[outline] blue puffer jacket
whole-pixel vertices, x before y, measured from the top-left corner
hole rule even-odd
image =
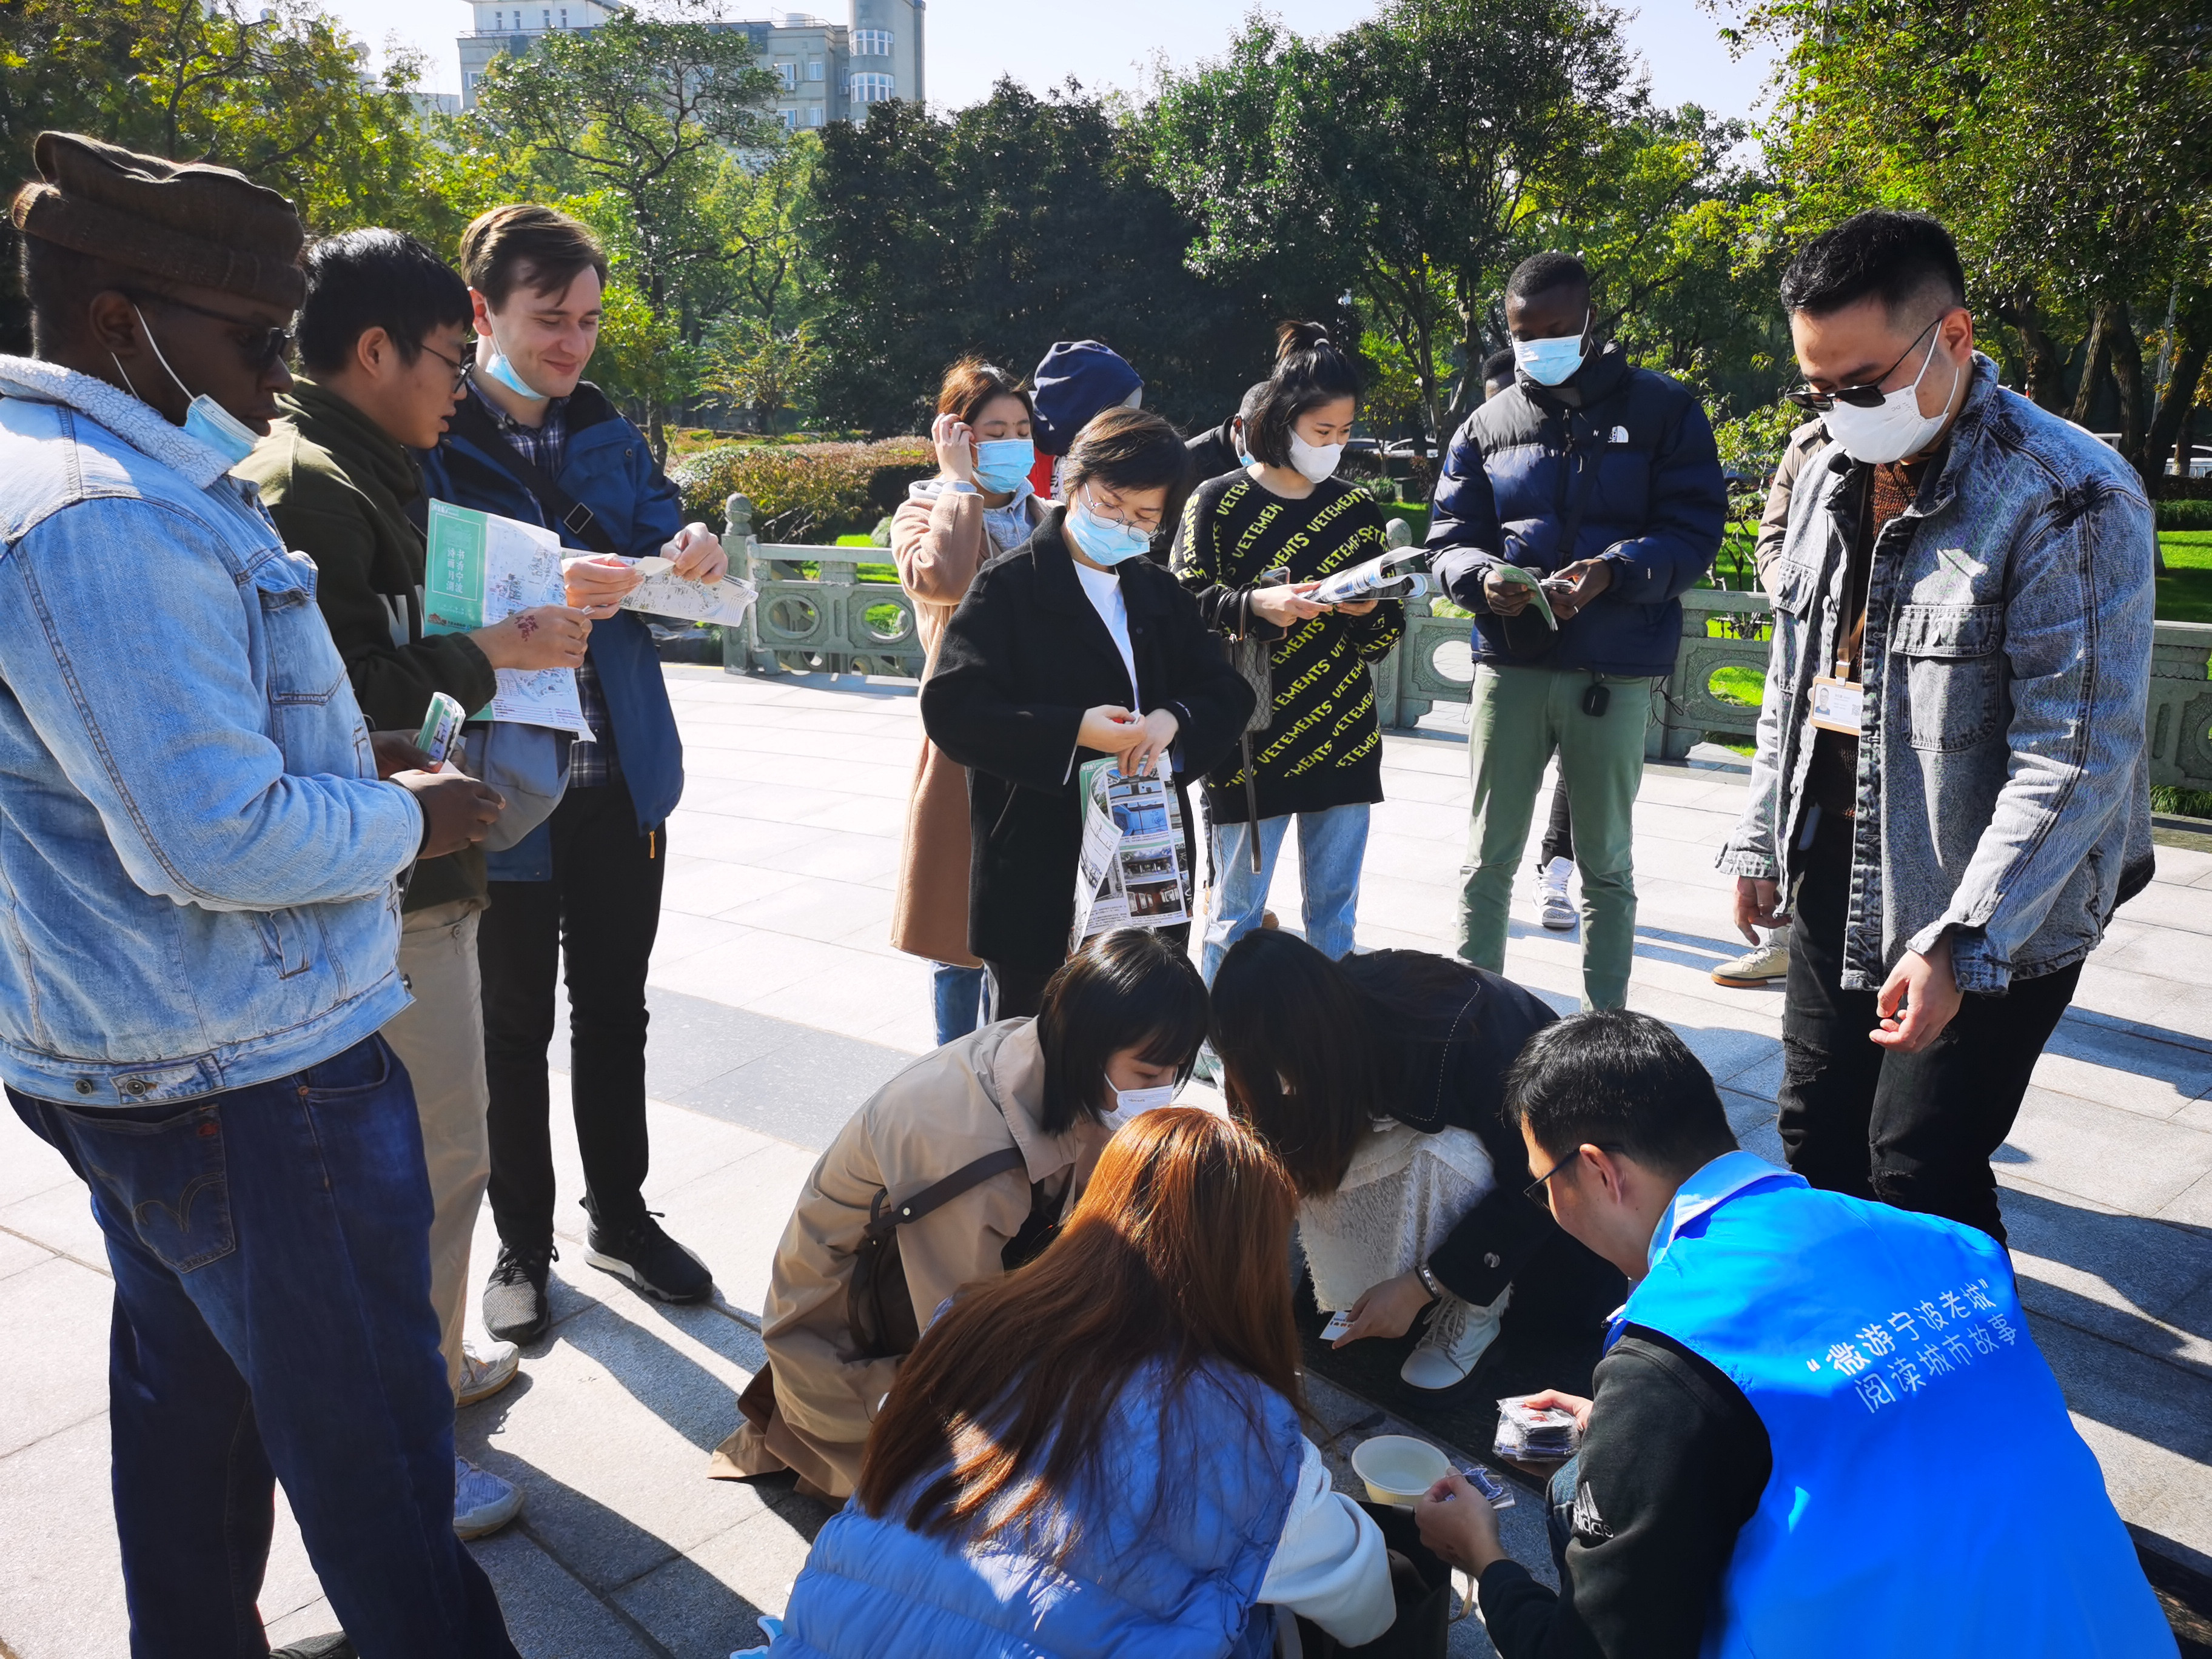
[[[1066,1562],[1055,1567],[1042,1547],[1003,1533],[981,1551],[908,1529],[903,1519],[915,1493],[942,1470],[921,1477],[876,1519],[852,1501],[822,1529],[793,1590],[775,1659],[1260,1659],[1273,1650],[1273,1609],[1255,1601],[1280,1536],[1302,1459],[1301,1431],[1291,1403],[1245,1373],[1218,1366],[1199,1371],[1164,1418],[1160,1368],[1141,1369],[1121,1394],[1103,1443],[1100,1474],[1071,1504],[1081,1531]]]
[[[587,507],[619,550],[632,556],[653,556],[684,523],[679,495],[653,459],[645,436],[586,381],[567,401],[568,436],[563,465],[555,481],[574,500]],[[599,676],[614,732],[623,780],[630,791],[641,835],[660,827],[682,796],[684,780],[680,740],[649,628],[639,615],[623,611],[592,624],[588,654]],[[435,450],[420,454],[427,498],[553,527],[579,553],[593,550],[557,523],[513,476],[465,437],[448,434]],[[550,829],[543,824],[514,847],[486,860],[492,880],[547,880],[552,876]]]
[[[1426,544],[1437,578],[1455,601],[1477,612],[1473,643],[1476,662],[1656,677],[1672,671],[1682,629],[1679,596],[1699,582],[1721,545],[1727,498],[1711,426],[1695,396],[1669,378],[1630,366],[1617,345],[1608,345],[1559,388],[1541,387],[1525,377],[1474,410],[1451,441],[1437,489]],[[1509,620],[1491,615],[1480,587],[1488,568],[1501,561],[1542,574],[1597,556],[1611,562],[1611,586],[1554,635],[1533,609]],[[1561,544],[1572,519],[1571,546]]]

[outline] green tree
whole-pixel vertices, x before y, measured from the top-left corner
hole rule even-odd
[[[872,106],[866,122],[826,128],[816,176],[816,248],[825,284],[818,337],[828,358],[818,395],[828,417],[881,433],[916,429],[945,365],[967,351],[981,351],[1021,374],[1056,339],[1099,338],[1127,357],[1145,378],[1146,404],[1189,426],[1218,422],[1272,359],[1271,317],[1324,308],[1336,290],[1313,273],[1297,273],[1272,286],[1212,279],[1187,269],[1181,256],[1198,228],[1148,173],[1148,150],[1140,129],[1073,83],[1042,97],[1002,80],[988,100],[946,118],[905,101]]]
[[[473,131],[478,148],[500,155],[544,193],[572,198],[610,240],[620,276],[654,319],[689,347],[699,343],[730,247],[716,197],[738,151],[775,142],[765,106],[777,82],[757,64],[748,33],[683,15],[665,21],[625,10],[591,31],[544,35],[527,57],[495,58],[478,85]],[[690,390],[689,378],[672,367],[638,381],[653,452],[665,456],[665,417]]]
[[[1494,301],[1506,270],[1522,250],[1522,222],[1546,199],[1572,196],[1613,129],[1642,107],[1615,9],[1594,0],[1384,0],[1375,17],[1324,41],[1307,41],[1256,15],[1222,59],[1164,82],[1150,126],[1158,173],[1202,230],[1189,249],[1193,267],[1207,275],[1279,282],[1285,270],[1325,271],[1352,284],[1374,327],[1393,338],[1413,366],[1430,432],[1440,439],[1480,393],[1472,376],[1497,328]]]

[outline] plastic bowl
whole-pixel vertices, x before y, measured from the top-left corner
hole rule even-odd
[[[1351,1461],[1355,1473],[1362,1479],[1371,1502],[1410,1510],[1451,1467],[1445,1454],[1428,1443],[1408,1436],[1378,1436],[1364,1442],[1353,1451]]]

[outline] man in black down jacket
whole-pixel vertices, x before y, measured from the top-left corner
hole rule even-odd
[[[1671,672],[1682,625],[1679,596],[1703,579],[1719,549],[1727,500],[1710,424],[1692,394],[1666,377],[1630,366],[1618,345],[1594,345],[1588,272],[1572,256],[1546,252],[1523,263],[1509,280],[1505,311],[1517,365],[1516,385],[1476,408],[1450,443],[1437,490],[1427,543],[1437,578],[1454,600],[1476,612],[1469,732],[1474,794],[1457,951],[1475,965],[1502,973],[1511,884],[1546,767],[1556,750],[1569,797],[1583,890],[1584,1004],[1594,1008],[1623,1006],[1632,959],[1635,908],[1630,814],[1641,776],[1651,681]],[[1541,575],[1558,626],[1547,623],[1528,586],[1501,575],[1501,565]]]

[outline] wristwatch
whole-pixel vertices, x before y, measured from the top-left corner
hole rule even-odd
[[[1415,1273],[1431,1297],[1440,1299],[1445,1292],[1427,1263],[1417,1264],[1414,1269]]]

